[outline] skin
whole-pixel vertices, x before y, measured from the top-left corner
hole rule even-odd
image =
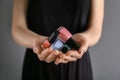
[[[81,33],[79,33],[73,34],[73,39],[81,45],[80,49],[78,51],[74,50],[71,50],[69,51],[65,54],[63,54],[57,50],[53,50],[49,48],[43,50],[41,47],[41,45],[44,41],[44,40],[48,38],[47,36],[39,35],[33,32],[27,28],[26,20],[25,17],[27,6],[28,0],[14,0],[13,11],[12,28],[12,32],[13,38],[15,41],[15,42],[24,47],[33,49],[34,53],[38,56],[39,60],[44,61],[48,63],[54,61],[56,65],[60,63],[67,63],[72,61],[76,61],[78,59],[82,58],[82,57],[87,50],[89,46],[90,47],[91,47],[95,45],[99,40],[101,36],[102,31],[102,27],[104,14],[104,0],[91,0],[92,4],[90,19],[89,21],[88,28],[87,30]]]

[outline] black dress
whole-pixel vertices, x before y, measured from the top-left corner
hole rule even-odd
[[[88,22],[89,22],[90,6],[90,0],[29,0],[28,7],[26,15],[27,23],[28,28],[32,31],[36,33],[41,35],[48,36],[60,26],[64,26],[73,34],[80,32],[82,32],[86,30]],[[92,73],[91,66],[90,62],[89,51],[86,52],[83,57],[75,62],[70,62],[66,64],[60,64],[56,66],[54,63],[55,62],[48,63],[40,61],[37,57],[36,54],[34,54],[32,49],[26,49],[25,57],[23,67],[22,80],[92,80]]]

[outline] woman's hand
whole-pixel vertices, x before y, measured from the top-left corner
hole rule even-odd
[[[57,57],[55,61],[55,63],[56,65],[60,63],[66,63],[70,62],[75,61],[80,58],[81,58],[80,54],[78,53],[79,52],[75,50],[71,50],[69,51],[65,54],[61,52]]]
[[[89,45],[88,44],[88,40],[85,35],[81,33],[78,33],[73,35],[73,39],[80,44],[80,49],[77,51],[81,54],[81,58],[84,52],[85,53],[87,50]]]
[[[83,54],[87,51],[88,47],[88,43],[87,39],[83,34],[79,33],[73,35],[73,39],[80,44],[80,49],[78,51],[74,50],[71,50],[69,51],[65,54],[62,53],[58,55],[57,60],[56,58],[55,64],[63,63],[67,63],[72,61],[76,61],[78,59],[82,58]]]
[[[52,50],[51,48],[47,48],[43,50],[41,47],[41,43],[42,44],[45,39],[46,41],[46,37],[45,37],[41,39],[35,39],[35,41],[33,43],[33,52],[36,53],[39,59],[39,60],[44,61],[48,63],[49,63],[55,60],[57,56],[59,53],[59,51],[57,50]]]

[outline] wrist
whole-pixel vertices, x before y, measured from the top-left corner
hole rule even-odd
[[[84,32],[82,32],[81,35],[83,35],[87,40],[89,48],[90,47],[94,46],[95,45],[96,45],[99,40],[100,37],[99,36],[96,32],[96,35],[94,32],[94,34],[90,32],[86,31]]]

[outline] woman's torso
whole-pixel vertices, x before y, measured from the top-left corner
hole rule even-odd
[[[61,25],[66,27],[72,34],[79,32],[84,32],[82,31],[86,30],[89,19],[90,7],[90,0],[29,0],[28,6],[28,10],[26,15],[27,23],[28,28],[32,31],[40,35],[48,36]],[[53,62],[48,64],[39,60],[35,54],[33,53],[32,49],[26,49],[26,51],[23,68],[22,80],[92,80],[92,74],[89,56],[88,52],[85,53],[82,59],[80,59],[75,62],[71,62],[67,64],[60,64],[56,66]]]
[[[89,16],[90,6],[90,0],[29,0],[27,15],[27,18],[28,28],[39,34],[48,36],[56,29],[60,26],[64,26],[73,33],[81,32],[85,30],[87,26]]]

